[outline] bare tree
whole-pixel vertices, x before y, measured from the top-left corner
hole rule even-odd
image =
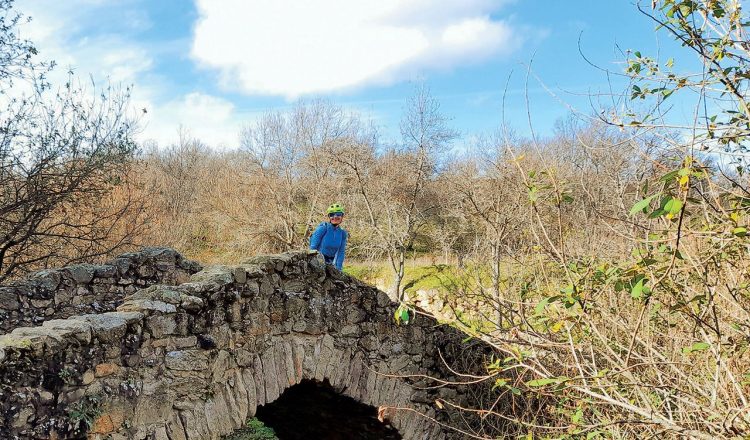
[[[440,111],[438,102],[425,87],[419,87],[410,100],[401,124],[402,144],[397,148],[378,155],[377,142],[363,142],[356,145],[348,144],[348,151],[338,150],[334,157],[346,170],[349,182],[355,187],[365,212],[364,221],[380,251],[386,256],[394,276],[390,294],[403,300],[402,284],[407,253],[412,250],[416,240],[428,224],[430,215],[436,215],[439,207],[435,192],[434,183],[442,155],[446,153],[452,140],[458,135],[448,127],[448,120]]]
[[[329,179],[331,164],[330,158],[323,153],[331,143],[343,138],[349,138],[359,126],[358,117],[324,101],[313,101],[308,103],[302,102],[289,113],[276,112],[265,115],[257,124],[244,128],[241,137],[242,150],[247,153],[250,163],[247,175],[252,178],[255,189],[261,191],[265,199],[264,209],[275,213],[272,221],[263,228],[279,250],[288,250],[302,246],[309,237],[314,227],[314,219],[327,202],[324,198],[334,192],[329,189],[337,184]]]
[[[126,117],[130,89],[119,90],[110,86],[100,90],[88,90],[76,85],[73,77],[56,92],[45,79],[51,65],[35,62],[36,50],[31,42],[20,39],[17,28],[23,20],[13,9],[13,1],[1,1],[0,6],[0,90],[2,94],[0,116],[0,281],[34,267],[92,258],[131,244],[133,228],[118,228],[122,221],[133,221],[124,214],[137,200],[127,197],[121,200],[126,205],[100,210],[102,201],[124,182],[136,145],[131,138],[134,121]],[[126,234],[120,237],[112,236],[115,231]],[[10,89],[14,82],[24,85]]]

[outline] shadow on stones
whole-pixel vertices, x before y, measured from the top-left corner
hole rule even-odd
[[[327,381],[323,382],[304,380],[302,382],[289,388],[275,401],[258,408],[256,417],[266,425],[274,429],[280,440],[350,440],[354,439],[371,440],[394,440],[402,438],[395,428],[378,420],[376,408],[361,403],[351,398],[338,394]]]

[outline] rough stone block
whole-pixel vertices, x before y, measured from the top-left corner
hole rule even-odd
[[[111,278],[117,276],[117,267],[110,264],[100,265],[94,268],[94,276],[98,278]]]
[[[129,324],[133,324],[141,322],[144,316],[141,312],[109,312],[96,315],[84,315],[77,318],[86,321],[91,325],[93,336],[103,342],[111,343],[121,341],[125,335]]]
[[[247,419],[249,410],[248,393],[247,385],[244,380],[241,370],[238,369],[233,372],[233,380],[231,386],[232,391],[236,396],[234,402],[236,405],[236,412],[242,423]]]
[[[45,309],[51,305],[52,305],[53,301],[54,300],[36,300],[32,299],[30,302],[34,308],[39,309]]]
[[[258,399],[256,386],[254,377],[250,369],[242,369],[242,377],[247,391],[248,413],[248,417],[254,416],[256,412],[257,406],[261,404]]]
[[[95,270],[95,266],[88,264],[77,264],[75,265],[69,266],[64,269],[65,273],[74,281],[79,284],[87,284],[93,280]]]
[[[333,338],[327,334],[322,337],[318,346],[316,344],[315,358],[316,358],[314,374],[314,378],[319,381],[323,381],[325,378],[326,371],[333,352],[334,342]]]
[[[180,411],[180,417],[183,423],[186,436],[189,440],[198,439],[206,439],[211,438],[207,423],[205,412],[202,407],[201,409],[194,408],[189,410]]]
[[[283,364],[285,368],[287,384],[286,387],[291,386],[296,384],[299,382],[296,378],[295,368],[294,361],[294,354],[292,344],[288,340],[284,340],[283,343],[277,345],[282,347]]]
[[[107,434],[113,432],[115,428],[113,423],[109,414],[101,414],[93,423],[88,433],[95,434]]]
[[[211,380],[215,383],[225,383],[231,374],[230,367],[232,358],[229,352],[225,350],[221,350],[216,357],[211,368]]]
[[[205,302],[200,298],[190,295],[182,295],[181,300],[180,307],[190,312],[197,312],[201,310]]]
[[[39,286],[42,289],[48,291],[52,291],[58,288],[62,279],[62,277],[59,270],[43,270],[31,275],[29,279],[35,284]]]
[[[255,386],[257,401],[257,405],[261,406],[271,401],[266,397],[265,383],[264,378],[265,374],[263,366],[260,357],[256,354],[254,358],[252,373]]]
[[[154,338],[163,338],[166,336],[174,334],[177,327],[174,314],[170,314],[168,315],[159,315],[151,316],[146,319],[146,328]]]
[[[117,308],[117,311],[126,312],[149,312],[172,313],[176,312],[176,307],[171,304],[165,303],[161,301],[145,300],[127,300],[122,305]]]
[[[14,289],[8,288],[0,288],[0,309],[11,310],[18,310],[21,305],[16,294],[15,295]]]
[[[111,363],[102,363],[95,366],[95,377],[100,378],[109,376],[115,374],[119,372],[120,367],[115,364]]]
[[[273,350],[269,348],[262,353],[260,359],[265,373],[263,379],[265,389],[266,401],[271,403],[279,397],[282,390],[279,389],[278,383],[277,370],[274,359]]]
[[[206,354],[200,351],[194,350],[186,350],[182,351],[174,351],[168,352],[165,356],[165,366],[169,369],[183,371],[198,371],[207,370],[209,366],[208,358]]]
[[[244,268],[240,267],[236,267],[232,268],[233,273],[234,281],[239,284],[244,284],[247,280],[247,274]]]
[[[52,330],[58,331],[59,336],[63,337],[67,337],[71,336],[82,342],[87,344],[91,342],[92,336],[92,327],[89,322],[72,319],[67,320],[53,320],[47,321],[42,324],[42,327]]]
[[[165,427],[167,431],[167,434],[170,440],[188,440],[185,436],[185,430],[179,417],[179,413],[175,411],[172,414],[169,420],[166,422]]]

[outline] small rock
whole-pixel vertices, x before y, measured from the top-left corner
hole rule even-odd
[[[124,258],[120,257],[122,258],[118,258],[114,261],[114,265],[117,269],[120,274],[120,275],[124,275],[129,269],[131,264],[131,262],[128,258]]]
[[[20,308],[20,304],[15,293],[13,293],[13,289],[8,288],[6,291],[6,289],[0,290],[0,309],[11,310],[17,310]]]
[[[347,325],[343,327],[342,327],[340,331],[339,332],[340,335],[345,337],[354,336],[359,336],[360,332],[360,330],[359,326],[355,325]]]
[[[182,371],[198,371],[208,369],[208,357],[202,352],[194,350],[186,350],[184,351],[176,351],[168,352],[165,357],[165,365],[168,369]]]
[[[113,277],[117,275],[117,267],[108,263],[107,265],[96,266],[94,270],[95,277],[104,278],[109,278]]]
[[[103,414],[95,420],[91,427],[89,431],[90,434],[106,434],[114,431],[114,425],[109,414]]]
[[[233,271],[234,279],[236,283],[243,284],[246,282],[247,278],[247,274],[244,268],[240,267],[236,267]]]
[[[49,291],[53,291],[57,289],[62,279],[59,270],[41,270],[43,271],[36,272],[30,279],[37,284],[44,290]]]
[[[49,307],[52,303],[52,300],[36,300],[32,299],[31,302],[32,306],[37,309],[41,309]]]
[[[82,379],[82,383],[83,385],[87,385],[91,384],[94,380],[95,379],[95,375],[94,371],[90,370],[88,370],[83,374]]]
[[[138,267],[136,271],[139,276],[143,278],[150,278],[154,276],[156,272],[154,267],[150,265],[142,265]]]
[[[147,311],[145,310],[155,311],[163,313],[173,313],[177,310],[174,305],[165,303],[160,301],[144,300],[128,300],[116,309],[119,311],[124,312],[137,312],[142,310]]]
[[[79,264],[75,265],[69,266],[64,269],[70,278],[74,280],[77,284],[86,284],[90,282],[93,278],[95,269],[93,265],[87,264]]]
[[[120,368],[116,365],[111,363],[104,363],[96,365],[95,370],[95,377],[99,378],[109,376],[118,372]]]

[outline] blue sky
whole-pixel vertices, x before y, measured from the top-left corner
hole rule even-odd
[[[578,46],[591,61],[604,68],[621,72],[623,55],[619,50],[634,49],[668,58],[679,50],[666,36],[657,37],[653,23],[639,13],[630,0],[377,0],[48,0],[17,0],[16,8],[34,19],[22,29],[25,36],[35,41],[43,57],[51,58],[85,78],[91,75],[99,82],[133,84],[133,108],[147,108],[139,138],[165,145],[176,141],[180,125],[208,144],[220,148],[236,147],[239,130],[268,110],[289,108],[299,99],[324,98],[375,120],[386,137],[396,138],[402,109],[417,82],[427,84],[456,128],[468,139],[474,134],[492,132],[501,122],[501,100],[507,83],[505,114],[507,123],[522,135],[529,135],[526,94],[534,131],[542,136],[551,134],[556,121],[574,108],[583,113],[593,112],[588,95],[608,90],[608,76],[582,58]],[[621,91],[624,83],[614,77],[614,90]],[[526,86],[528,64],[534,73]]]

